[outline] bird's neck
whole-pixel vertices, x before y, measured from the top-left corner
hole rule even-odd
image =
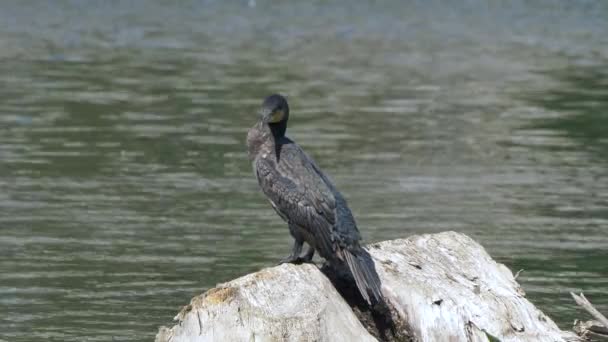
[[[287,126],[287,122],[285,121],[280,121],[282,122],[268,124],[268,128],[269,127],[273,137],[274,137],[274,140],[279,141],[285,136],[285,134]]]
[[[247,138],[248,152],[250,159],[251,159],[260,154],[268,154],[276,152],[277,148],[281,143],[284,138],[284,130],[281,130],[280,127],[264,124],[262,122],[258,122],[253,128],[249,130]]]
[[[264,150],[271,153],[275,156],[277,161],[279,161],[282,146],[285,142],[286,138],[285,136],[286,128],[286,121],[282,121],[282,122],[264,125],[265,135]]]

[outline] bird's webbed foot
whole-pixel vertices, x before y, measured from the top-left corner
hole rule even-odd
[[[293,246],[292,253],[288,256],[280,261],[279,264],[290,263],[298,263],[297,261],[299,260],[301,251],[302,250],[303,242],[296,239]]]
[[[313,257],[307,257],[306,255],[298,256],[297,256],[290,255],[280,261],[279,264],[290,263],[294,264],[313,263],[312,258]]]
[[[308,250],[303,256],[301,253],[303,242],[296,241],[291,254],[280,261],[279,264],[290,263],[297,264],[308,263],[312,263],[312,259],[314,255],[314,249],[310,246]]]
[[[280,260],[279,264],[291,263],[296,264],[301,264],[302,262],[302,260],[300,256],[295,256],[290,254],[290,255]]]

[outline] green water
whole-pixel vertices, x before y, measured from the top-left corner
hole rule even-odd
[[[568,291],[584,291],[602,312],[608,312],[608,8],[602,1],[468,1],[458,5],[435,2],[341,4],[325,2],[288,3],[267,1],[202,2],[86,2],[82,1],[18,2],[0,3],[0,341],[151,341],[160,324],[169,324],[180,306],[213,285],[276,263],[289,252],[291,241],[287,229],[260,193],[246,157],[244,139],[263,97],[275,91],[288,94],[291,108],[289,135],[312,155],[347,197],[366,242],[451,230],[464,232],[482,243],[490,254],[514,270],[525,269],[519,278],[530,299],[566,329],[575,318],[587,318],[573,303]]]

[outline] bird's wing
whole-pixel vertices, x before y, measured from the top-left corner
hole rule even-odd
[[[336,220],[336,201],[332,190],[312,160],[295,144],[283,145],[280,160],[277,164],[276,158],[258,158],[255,165],[256,175],[263,191],[270,200],[272,204],[282,217],[295,224],[307,230],[314,236],[317,246],[321,255],[332,255],[336,249],[334,231]]]

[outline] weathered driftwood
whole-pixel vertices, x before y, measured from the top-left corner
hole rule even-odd
[[[304,341],[374,341],[328,279],[313,265],[308,264],[300,266],[285,264],[280,266],[263,270],[221,285],[192,300],[176,317],[180,323],[169,330],[162,328],[157,337],[157,341]]]
[[[608,319],[593,306],[587,298],[583,294],[577,295],[571,292],[571,295],[577,304],[586,310],[586,311],[598,321],[580,321],[576,320],[574,324],[574,331],[580,336],[588,340],[603,341],[608,341]]]
[[[574,331],[585,341],[608,342],[608,329],[603,326],[600,322],[594,320],[586,321],[574,320]]]
[[[467,236],[452,231],[372,244],[369,249],[382,283],[382,289],[390,308],[390,320],[379,314],[365,315],[343,288],[337,291],[327,277],[313,265],[282,265],[257,272],[221,285],[193,299],[175,318],[180,322],[171,328],[162,327],[157,335],[156,342],[207,341],[365,341],[388,340],[439,341],[578,341],[574,333],[561,331],[554,322],[531,304],[509,270],[504,265],[494,262],[482,247]],[[345,294],[346,300],[339,293]]]
[[[595,308],[583,294],[577,295],[572,292],[569,292],[577,304],[582,307],[590,314],[596,319],[608,330],[608,319]]]

